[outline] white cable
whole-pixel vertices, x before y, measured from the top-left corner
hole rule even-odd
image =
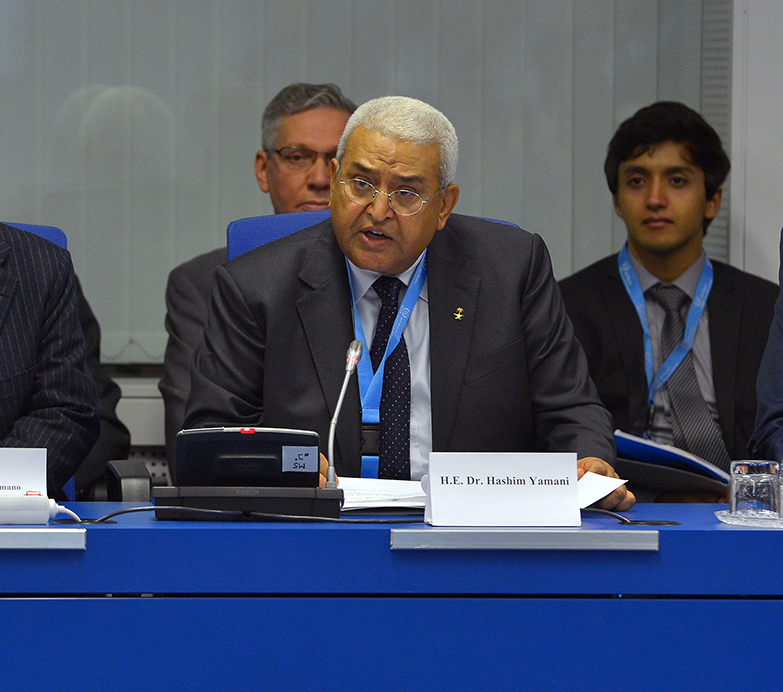
[[[74,512],[68,508],[57,504],[54,505],[55,513],[49,517],[54,518],[57,514],[62,513],[66,514],[72,518],[79,523],[83,523],[82,522],[81,518]],[[54,502],[53,500],[49,502]]]

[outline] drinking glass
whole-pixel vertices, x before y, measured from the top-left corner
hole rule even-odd
[[[730,498],[730,515],[751,518],[764,518],[777,519],[779,515],[780,500],[779,479],[779,464],[773,461],[745,460],[731,461]]]

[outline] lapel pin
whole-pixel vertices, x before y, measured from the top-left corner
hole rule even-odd
[[[463,308],[459,307],[455,313],[453,313],[454,315],[455,320],[461,320],[463,316]]]

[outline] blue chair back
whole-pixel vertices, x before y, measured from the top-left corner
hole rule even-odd
[[[298,231],[325,220],[330,214],[329,210],[313,210],[291,213],[243,218],[230,223],[227,228],[227,256],[230,260],[250,250]],[[511,222],[483,217],[476,217],[489,221],[518,228],[519,226]]]
[[[521,228],[517,224],[504,220],[494,219],[487,217],[475,217],[487,221],[518,228]]]
[[[65,234],[61,229],[52,226],[25,224],[6,222],[7,225],[32,233],[47,240],[64,249],[67,249],[67,238]],[[63,489],[68,500],[72,502],[75,498],[75,477],[71,477],[66,483]]]
[[[328,218],[330,214],[328,210],[314,210],[245,218],[231,222],[227,228],[227,255],[230,260],[250,250],[293,233],[304,228],[314,225]]]
[[[7,225],[29,232],[46,239],[64,249],[67,249],[67,239],[65,233],[60,229],[56,227],[50,226],[26,224],[13,223],[7,222]]]

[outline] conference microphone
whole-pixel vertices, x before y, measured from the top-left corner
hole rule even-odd
[[[297,517],[339,519],[344,495],[338,487],[333,452],[335,430],[349,380],[361,358],[363,348],[361,342],[356,340],[351,343],[346,356],[345,376],[330,426],[328,440],[328,464],[326,488],[313,487],[314,477],[308,476],[309,486],[259,485],[248,481],[247,476],[235,475],[236,482],[228,483],[223,470],[219,479],[208,476],[207,483],[194,483],[183,486],[170,487],[158,486],[151,491],[156,504],[155,514],[158,519],[197,519],[222,518],[225,511],[255,519],[269,517],[277,519],[289,516]],[[187,441],[193,453],[188,457],[193,464],[192,474],[201,479],[201,462],[205,435],[215,436],[212,453],[216,454],[221,446],[229,455],[220,457],[229,469],[233,463],[241,469],[248,468],[253,481],[281,481],[285,466],[286,447],[296,448],[296,444],[290,444],[291,434],[306,439],[317,438],[316,432],[269,428],[207,428],[197,430],[181,431],[178,436],[178,455]],[[265,465],[269,455],[263,445],[253,444],[247,454],[238,454],[236,446],[225,446],[231,435],[260,443],[265,435],[266,441],[275,440],[274,446],[282,452],[277,460],[280,466],[280,478],[256,477],[261,475],[254,466],[260,458]],[[199,510],[211,513],[205,516],[192,513]],[[273,452],[271,461],[276,460]]]
[[[359,340],[353,340],[349,346],[346,357],[345,375],[339,397],[336,406],[335,411],[330,423],[328,439],[328,466],[326,480],[326,488],[337,488],[333,449],[334,445],[334,439],[337,421],[342,407],[345,394],[351,376],[354,372],[362,356],[363,346]]]

